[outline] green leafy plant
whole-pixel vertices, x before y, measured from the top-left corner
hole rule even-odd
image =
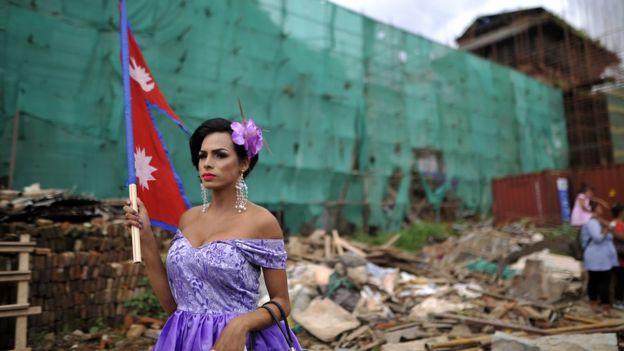
[[[147,277],[143,277],[139,283],[139,287],[145,287],[145,291],[138,294],[124,303],[124,306],[133,314],[137,316],[146,316],[163,320],[167,319],[167,314],[166,314],[148,283]]]
[[[353,236],[353,240],[354,240],[366,243],[370,245],[381,245],[388,241],[396,234],[400,234],[400,238],[395,244],[396,247],[406,251],[417,251],[427,244],[430,238],[448,236],[449,232],[444,224],[436,223],[423,222],[415,224],[396,233],[388,232],[372,235],[362,232],[356,232]]]
[[[104,320],[100,317],[99,317],[95,320],[95,324],[90,327],[88,332],[90,333],[94,333],[108,329],[109,327]]]
[[[568,224],[564,224],[558,227],[548,228],[541,228],[540,231],[546,238],[550,238],[554,237],[565,236],[572,238],[576,238],[579,230],[573,227]]]

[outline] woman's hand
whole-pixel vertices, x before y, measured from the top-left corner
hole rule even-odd
[[[132,226],[139,228],[140,232],[142,238],[149,235],[151,238],[151,228],[149,218],[149,216],[145,207],[141,200],[137,197],[138,212],[132,209],[131,205],[130,200],[126,200],[126,206],[123,207],[125,214],[125,218],[124,223],[126,227],[127,232],[130,233]]]
[[[241,321],[242,320],[236,318],[231,320],[228,324],[224,329],[216,343],[211,350],[218,351],[241,351],[245,349],[247,337],[249,330]]]

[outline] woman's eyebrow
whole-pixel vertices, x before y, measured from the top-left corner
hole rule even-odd
[[[211,150],[211,152],[215,152],[223,150],[224,151],[229,151],[228,149],[224,148],[219,148]],[[210,151],[208,151],[204,149],[200,149],[199,153],[204,152],[206,153]]]

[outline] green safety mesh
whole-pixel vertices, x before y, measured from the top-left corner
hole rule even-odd
[[[210,1],[190,0],[166,1],[130,0],[127,7],[132,28],[155,77],[170,104],[191,130],[208,117],[238,118],[236,99],[240,97],[248,114],[264,128],[272,153],[264,152],[249,181],[251,200],[282,212],[286,230],[297,231],[304,222],[329,226],[337,211],[348,221],[360,226],[365,215],[370,225],[389,230],[397,229],[405,217],[411,182],[420,182],[412,172],[417,166],[416,150],[433,150],[441,153],[444,175],[456,180],[454,191],[467,209],[487,211],[491,204],[491,177],[567,166],[567,144],[561,92],[520,73],[376,21],[324,1],[310,0]],[[119,52],[117,1],[14,0],[0,4],[1,175],[8,175],[14,111],[20,111],[15,188],[38,182],[43,186],[68,188],[102,197],[125,195],[126,165]],[[190,161],[186,138],[173,123],[157,113],[157,119],[191,202],[200,202],[198,179]],[[392,190],[388,181],[398,170],[400,178]],[[395,194],[390,207],[385,203],[391,190]]]

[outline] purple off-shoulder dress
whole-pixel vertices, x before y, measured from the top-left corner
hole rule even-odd
[[[211,350],[229,321],[239,315],[247,313],[257,308],[260,268],[285,269],[286,257],[283,240],[253,239],[219,240],[194,248],[182,233],[178,230],[171,242],[166,264],[169,284],[178,308],[168,319],[154,348],[155,351],[188,350]],[[259,332],[256,338],[255,350],[288,350],[288,346],[276,324]],[[301,349],[294,335],[291,334],[297,350]]]

